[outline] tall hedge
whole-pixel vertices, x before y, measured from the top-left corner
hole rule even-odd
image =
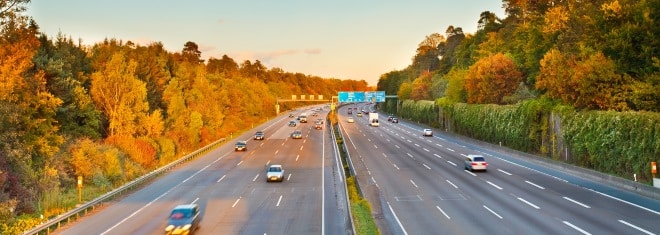
[[[472,105],[463,103],[443,104],[442,111],[444,117],[449,123],[447,129],[454,132],[473,138],[496,144],[500,144],[515,149],[528,152],[542,153],[542,145],[548,142],[543,140],[549,138],[547,125],[547,121],[543,121],[548,116],[549,112],[545,107],[547,105],[541,101],[527,101],[514,105],[503,105],[484,104]]]
[[[625,112],[603,111],[590,111],[586,112],[562,112],[562,131],[572,157],[570,161],[574,164],[599,171],[627,178],[632,178],[633,174],[637,174],[640,181],[647,182],[651,181],[650,162],[660,161],[660,114],[653,112]]]

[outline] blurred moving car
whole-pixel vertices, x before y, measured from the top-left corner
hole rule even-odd
[[[354,119],[352,117],[348,117],[347,120],[348,123],[354,123]]]
[[[358,113],[357,115],[358,117],[362,117],[363,116],[362,113]]]
[[[288,126],[295,127],[297,125],[295,121],[291,120],[288,124]]]
[[[300,130],[294,130],[296,131],[292,132],[291,137],[294,139],[302,139],[302,131]]]
[[[291,112],[289,115],[289,118],[293,118],[294,116],[293,112],[292,114]]]
[[[247,141],[238,141],[235,145],[235,151],[246,151],[247,149]]]
[[[187,204],[185,205],[179,205],[174,208],[170,214],[167,225],[165,230],[166,234],[171,235],[169,234],[176,235],[180,234],[184,235],[189,234],[193,234],[195,230],[199,227],[199,223],[201,219],[200,214],[200,210],[196,204]]]
[[[315,123],[315,127],[314,128],[319,130],[323,128],[323,126],[322,122],[318,121]]]
[[[284,170],[282,169],[282,165],[270,165],[267,170],[266,176],[267,178],[267,182],[276,181],[282,182],[284,177]]]
[[[254,140],[263,140],[265,137],[265,133],[262,131],[258,131],[255,133]]]
[[[387,121],[391,122],[392,121],[394,117],[391,115],[389,115]]]
[[[423,132],[423,136],[433,136],[433,133],[431,129],[424,129]]]
[[[394,119],[393,117],[391,122],[394,123],[399,123],[399,122],[398,118],[394,117]]]
[[[468,155],[464,161],[465,165],[465,169],[468,170],[472,171],[479,170],[487,171],[487,168],[488,164],[485,159],[482,155]]]

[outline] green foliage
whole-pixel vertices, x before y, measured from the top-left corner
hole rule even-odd
[[[401,117],[409,119],[415,121],[429,124],[436,127],[440,124],[437,122],[438,118],[438,110],[433,101],[421,100],[420,101],[406,100],[402,104],[399,114]]]
[[[660,154],[660,114],[649,112],[625,112],[603,111],[591,111],[587,112],[562,112],[562,130],[572,156],[572,162],[581,166],[628,178],[636,173],[641,181],[647,181],[651,180],[650,167],[650,162],[659,160],[657,158]]]

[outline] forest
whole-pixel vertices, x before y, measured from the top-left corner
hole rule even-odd
[[[397,94],[400,100],[435,100],[440,99],[444,102],[461,102],[471,104],[514,104],[523,100],[542,98],[552,99],[579,110],[660,111],[660,43],[658,39],[660,31],[660,3],[656,0],[623,0],[567,1],[545,0],[534,1],[520,0],[503,0],[506,17],[501,18],[490,11],[481,12],[477,20],[478,31],[473,34],[465,34],[461,27],[449,25],[444,33],[431,33],[420,43],[411,64],[404,69],[391,71],[380,76],[377,88],[389,94]]]
[[[298,73],[286,72],[279,68],[267,68],[259,60],[238,62],[229,57],[203,59],[197,44],[189,41],[177,52],[167,51],[159,41],[145,46],[118,39],[109,39],[89,45],[83,45],[61,33],[53,38],[41,33],[38,24],[28,16],[23,15],[30,0],[2,0],[0,6],[0,234],[20,234],[22,231],[72,208],[78,203],[76,179],[82,175],[84,183],[84,202],[168,163],[211,142],[245,130],[276,116],[277,99],[289,99],[294,95],[321,95],[328,100],[339,91],[370,90],[366,81],[325,78]],[[310,103],[288,102],[279,104],[281,112]]]

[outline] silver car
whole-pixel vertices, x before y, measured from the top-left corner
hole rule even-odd
[[[433,133],[431,129],[424,129],[423,132],[423,136],[433,136]]]
[[[465,169],[468,170],[473,171],[478,170],[487,171],[487,168],[488,164],[485,159],[482,155],[468,155],[465,160]]]
[[[284,170],[282,169],[282,165],[270,165],[267,170],[266,176],[267,178],[267,182],[276,181],[282,182],[284,177]]]

